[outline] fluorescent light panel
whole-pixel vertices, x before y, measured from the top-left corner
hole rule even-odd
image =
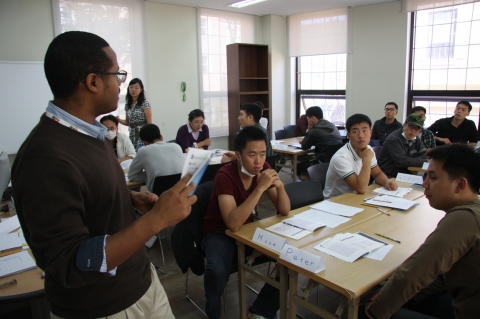
[[[243,0],[229,5],[229,6],[237,8],[241,8],[255,4],[266,1],[268,0]]]

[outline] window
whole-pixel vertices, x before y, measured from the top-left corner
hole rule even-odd
[[[345,99],[346,85],[346,53],[341,54],[334,54],[297,57],[297,118],[301,115],[305,114],[306,109],[312,106],[320,106],[323,111],[325,119],[339,126],[344,126],[346,119]]]
[[[125,119],[124,105],[129,81],[133,78],[137,77],[144,80],[146,75],[145,70],[144,50],[142,21],[143,9],[143,3],[124,0],[53,0],[54,24],[56,35],[69,31],[79,30],[93,33],[98,35],[105,39],[116,53],[120,69],[127,71],[128,73],[127,81],[120,86],[121,89],[119,99],[117,111],[111,113],[114,115],[119,115]],[[128,133],[128,128],[119,124],[119,130],[124,133]],[[145,92],[149,93],[147,87]]]
[[[228,111],[226,45],[234,43],[255,43],[255,24],[256,20],[255,16],[198,8],[199,26],[200,60],[201,88],[201,100],[202,108],[205,114],[205,122],[208,124],[211,136],[228,136]]]
[[[478,125],[479,120],[480,84],[480,2],[471,3],[413,12],[412,17],[411,35],[410,82],[408,96],[409,106],[424,106],[427,110],[426,126],[438,119],[452,116],[457,102],[464,100],[470,101],[473,107],[469,117]]]

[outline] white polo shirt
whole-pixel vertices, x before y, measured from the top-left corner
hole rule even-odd
[[[351,192],[354,190],[343,180],[354,173],[358,175],[361,171],[363,161],[354,151],[350,143],[347,143],[335,153],[330,162],[326,177],[325,188],[323,192],[325,199],[331,198],[346,193]],[[377,165],[377,160],[374,153],[371,162],[371,169],[375,168]],[[372,147],[368,146],[373,151]]]

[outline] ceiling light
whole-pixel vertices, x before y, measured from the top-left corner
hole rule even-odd
[[[266,1],[268,0],[243,0],[229,5],[229,6],[237,8],[241,8],[255,4]]]

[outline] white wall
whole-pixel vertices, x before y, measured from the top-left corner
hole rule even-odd
[[[399,105],[399,113],[397,117],[398,121],[403,121],[404,108],[406,101],[406,89],[407,51],[408,47],[407,43],[409,26],[408,21],[408,14],[400,14],[400,1],[394,1],[380,4],[355,7],[353,11],[353,53],[349,54],[347,69],[347,117],[356,113],[363,113],[367,115],[374,121],[384,116],[383,108],[386,102],[393,101]]]

